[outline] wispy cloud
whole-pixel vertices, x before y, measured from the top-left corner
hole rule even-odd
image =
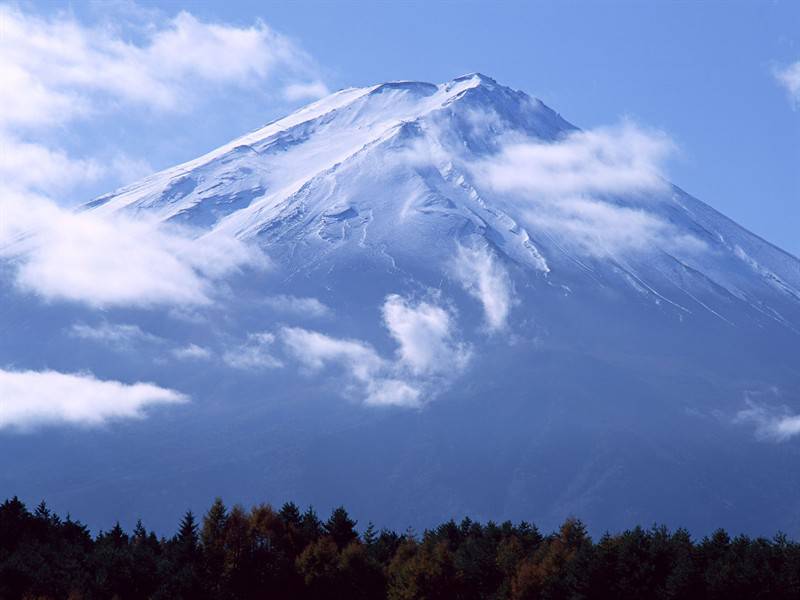
[[[487,328],[491,331],[498,331],[505,328],[510,310],[514,302],[513,285],[506,269],[486,245],[471,247],[459,245],[452,266],[453,273],[465,290],[480,302],[483,306]]]
[[[318,372],[328,368],[338,367],[340,376],[352,382],[348,392],[361,398],[366,405],[418,407],[435,397],[446,385],[466,367],[471,355],[467,345],[458,341],[452,317],[445,309],[430,302],[415,302],[394,294],[386,297],[382,310],[384,324],[398,345],[397,357],[392,359],[384,358],[369,344],[361,340],[333,337],[320,332],[297,327],[283,327],[280,336],[288,352],[311,372]]]
[[[5,182],[3,187],[12,187],[21,191],[28,190],[48,194],[56,194],[81,184],[99,179],[106,169],[99,161],[92,159],[80,159],[72,158],[63,151],[49,148],[40,144],[22,141],[16,137],[0,129],[0,180]]]
[[[706,247],[701,240],[676,228],[663,218],[645,208],[620,206],[613,203],[588,197],[560,197],[557,205],[545,208],[536,207],[524,212],[527,223],[546,231],[572,244],[574,248],[587,255],[603,257],[631,251],[636,252],[646,251],[656,247],[693,252],[701,251]]]
[[[185,110],[200,86],[236,86],[255,89],[271,78],[295,95],[306,86],[305,91],[321,91],[325,85],[315,77],[318,70],[312,58],[292,41],[260,21],[245,27],[202,21],[184,10],[170,19],[152,12],[146,22],[137,23],[136,35],[122,36],[119,27],[89,26],[62,12],[47,18],[4,5],[0,10],[3,32],[0,48],[0,75],[5,83],[0,88],[0,103],[4,106],[0,122],[29,126],[51,125],[116,107],[121,102],[167,111]]]
[[[775,78],[780,85],[785,88],[790,98],[795,106],[800,106],[800,60],[781,68],[776,68],[773,72]]]
[[[187,402],[188,398],[179,392],[148,383],[125,384],[117,381],[100,380],[89,374],[67,374],[54,371],[12,371],[0,369],[0,429],[9,428],[29,429],[38,426],[68,424],[87,426],[98,426],[113,420],[137,418],[142,418],[147,408],[162,404],[174,404]]]
[[[164,341],[162,338],[146,332],[136,325],[122,324],[117,324],[105,322],[94,325],[79,323],[73,324],[68,331],[72,337],[108,345],[123,350],[130,349],[138,343],[160,343]]]
[[[276,311],[300,316],[317,318],[329,315],[331,312],[330,308],[319,300],[311,297],[300,297],[289,295],[276,295],[272,296],[268,296],[262,299],[263,303]]]
[[[662,132],[645,130],[628,121],[618,126],[575,132],[556,142],[515,138],[506,140],[498,154],[470,165],[476,179],[517,206],[527,224],[558,238],[581,253],[598,256],[663,247],[695,251],[705,247],[699,240],[677,230],[654,209],[656,204],[648,200],[654,196],[662,198],[670,191],[663,174],[663,164],[674,150],[674,143]]]
[[[342,364],[356,377],[361,380],[367,380],[384,366],[384,361],[369,344],[353,339],[335,338],[319,332],[296,327],[284,327],[281,332],[285,344],[295,357],[307,367],[314,370],[320,370],[328,363],[334,362]]]
[[[520,192],[528,195],[558,197],[586,194],[617,194],[664,189],[665,183],[661,177],[662,161],[674,150],[674,145],[664,132],[646,131],[630,123],[624,123],[620,126],[574,132],[558,142],[545,142],[538,140],[508,140],[499,155],[477,166],[491,186],[499,191]]]
[[[364,404],[378,406],[398,406],[415,407],[420,404],[421,391],[410,383],[390,376],[391,365],[379,356],[371,346],[359,340],[335,338],[322,333],[295,327],[286,327],[281,330],[281,336],[290,353],[307,368],[312,371],[319,371],[330,365],[340,366],[346,378],[352,378],[360,389],[353,392],[363,396]]]
[[[748,399],[748,407],[738,412],[734,421],[740,423],[752,423],[756,429],[756,436],[761,439],[779,442],[786,441],[800,434],[800,414],[794,414],[785,406],[774,407]]]
[[[206,348],[193,343],[189,343],[191,344],[173,349],[171,353],[174,357],[180,360],[210,360],[213,356],[212,351]]]
[[[327,95],[331,92],[326,85],[319,80],[304,83],[295,83],[287,85],[284,89],[284,96],[288,101],[310,100],[317,99]]]
[[[274,348],[275,336],[269,332],[257,332],[249,335],[245,343],[239,346],[230,348],[224,352],[222,358],[225,364],[233,368],[252,371],[282,367],[282,362],[276,357]]]

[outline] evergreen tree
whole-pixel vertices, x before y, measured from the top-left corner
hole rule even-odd
[[[198,526],[193,512],[189,510],[184,515],[180,524],[179,530],[176,538],[176,542],[181,551],[186,553],[188,557],[197,554],[199,543]]]
[[[162,598],[173,598],[177,600],[201,600],[207,596],[201,575],[202,555],[199,541],[198,526],[193,513],[190,509],[184,515],[180,523],[178,532],[168,545],[167,552],[167,559],[164,564],[163,578],[165,583],[156,596]]]
[[[364,544],[368,547],[374,545],[377,539],[377,535],[374,523],[370,521],[367,526],[362,536]]]
[[[205,560],[204,569],[204,579],[208,590],[213,598],[222,598],[226,574],[226,550],[225,546],[227,521],[228,517],[227,510],[221,498],[217,497],[203,519],[200,537]]]
[[[313,507],[309,506],[307,510],[303,514],[301,518],[300,529],[303,540],[303,545],[304,547],[318,539],[322,533],[322,524]]]
[[[330,517],[324,526],[324,532],[333,539],[339,549],[342,549],[352,542],[358,539],[358,535],[355,527],[357,522],[350,518],[344,507],[341,506],[333,510]]]
[[[147,532],[139,518],[134,528],[130,541],[133,566],[131,593],[132,598],[150,598],[156,592],[158,585],[159,562],[161,549],[158,540],[153,532]]]
[[[301,524],[302,518],[299,508],[294,502],[286,502],[281,508],[279,512],[279,516],[287,527],[292,527],[299,528]]]

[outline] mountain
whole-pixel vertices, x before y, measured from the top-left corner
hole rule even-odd
[[[2,489],[50,502],[90,521],[96,509],[101,525],[141,516],[151,525],[172,523],[187,506],[203,507],[217,494],[232,502],[300,500],[324,510],[344,502],[362,522],[421,528],[453,515],[485,519],[526,519],[548,528],[575,514],[599,531],[658,521],[704,533],[718,526],[759,534],[779,529],[800,535],[797,417],[800,403],[800,261],[758,237],[662,178],[655,166],[666,140],[628,125],[615,130],[582,131],[539,101],[474,73],[440,85],[406,81],[342,90],[200,157],[86,204],[86,214],[159,223],[192,239],[199,252],[229,238],[263,251],[269,266],[248,266],[225,276],[212,302],[187,309],[82,305],[32,299],[13,284],[13,268],[4,268],[1,364],[82,372],[125,381],[153,381],[191,396],[189,404],[159,408],[142,420],[116,422],[101,429],[50,428],[0,437]],[[135,333],[125,345],[99,343],[103,335],[75,335],[75,331],[122,328]]]

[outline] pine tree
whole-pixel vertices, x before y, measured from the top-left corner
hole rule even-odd
[[[133,562],[132,584],[129,595],[134,598],[150,598],[158,588],[158,580],[160,545],[154,533],[148,533],[142,523],[141,519],[138,519],[131,537],[131,551]]]
[[[224,583],[226,555],[225,544],[228,513],[222,500],[218,496],[204,517],[200,536],[205,560],[205,570],[204,577],[207,586],[212,593],[212,597],[220,597]]]
[[[292,502],[286,502],[281,508],[278,514],[279,516],[287,527],[299,527],[301,523],[302,517],[298,506]]]
[[[377,537],[374,524],[370,521],[367,526],[362,536],[364,543],[367,547],[371,547],[376,543]]]
[[[347,546],[350,543],[358,538],[358,535],[355,528],[357,522],[350,518],[344,507],[340,506],[334,510],[324,527],[325,532],[332,538],[340,550]]]
[[[176,537],[176,541],[181,551],[190,556],[194,556],[197,552],[199,544],[198,526],[193,512],[189,510],[184,515],[180,524],[178,533]]]
[[[301,519],[300,528],[304,547],[310,543],[317,540],[322,533],[322,526],[321,522],[312,506],[309,506],[302,516]]]

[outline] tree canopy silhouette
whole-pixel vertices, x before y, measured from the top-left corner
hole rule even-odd
[[[450,521],[419,535],[377,529],[370,523],[360,535],[355,522],[343,507],[336,508],[324,523],[311,508],[303,512],[291,502],[276,510],[264,503],[248,509],[238,505],[229,508],[218,498],[199,522],[191,510],[184,515],[173,538],[159,538],[139,521],[129,534],[119,524],[93,537],[83,524],[54,514],[43,501],[31,512],[17,497],[0,504],[0,600],[184,599],[188,600],[311,599],[510,599],[641,599],[743,598],[800,599],[800,545],[780,533],[771,539],[731,536],[722,529],[701,540],[693,540],[687,531],[639,527],[592,541],[580,520],[568,519],[557,531],[543,536],[533,524],[456,522]]]

